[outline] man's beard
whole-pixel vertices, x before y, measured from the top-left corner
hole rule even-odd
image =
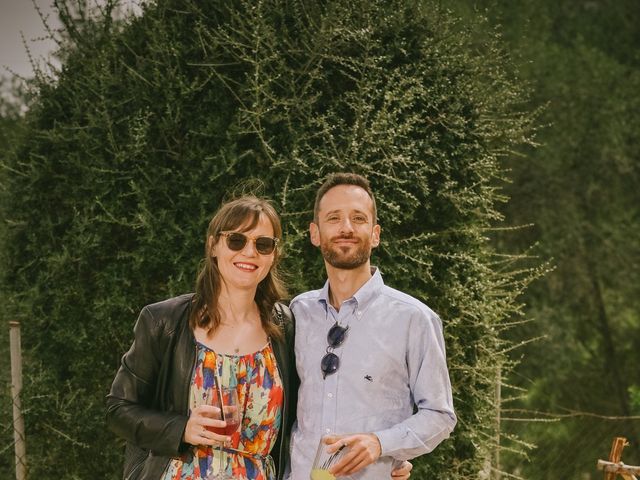
[[[336,268],[348,270],[355,269],[366,263],[369,259],[371,254],[371,243],[368,241],[362,243],[358,243],[355,250],[351,253],[344,253],[339,247],[335,246],[332,249],[331,240],[323,241],[321,238],[321,244],[320,246],[323,257],[328,264]],[[352,236],[343,236],[338,238],[355,238]]]

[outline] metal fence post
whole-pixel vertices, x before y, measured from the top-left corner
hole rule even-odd
[[[24,419],[22,415],[20,396],[22,388],[21,338],[20,335],[20,323],[16,321],[9,321],[10,331],[11,374],[11,393],[13,404],[14,446],[15,444],[15,458],[16,480],[26,480],[26,453],[25,436]]]

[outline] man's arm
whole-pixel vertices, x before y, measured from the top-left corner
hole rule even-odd
[[[408,340],[407,361],[411,389],[417,412],[406,420],[382,431],[375,432],[381,444],[381,455],[393,457],[400,460],[407,460],[432,451],[440,443],[450,435],[457,421],[453,408],[451,385],[447,367],[444,341],[441,320],[431,312],[419,318],[414,318],[410,329],[411,333]]]
[[[332,441],[336,450],[344,443],[350,448],[341,460],[330,471],[337,476],[352,474],[373,463],[381,456],[390,456],[400,460],[408,460],[431,451],[443,440],[447,438],[456,424],[456,418],[453,408],[451,387],[447,368],[443,335],[440,319],[434,314],[429,315],[421,311],[421,315],[414,318],[407,341],[407,362],[410,385],[417,412],[407,419],[387,429],[375,432],[336,437]]]

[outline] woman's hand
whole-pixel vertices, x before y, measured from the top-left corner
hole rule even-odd
[[[404,461],[395,469],[391,472],[391,476],[392,480],[405,480],[409,479],[411,470],[412,470],[413,466],[409,461]]]
[[[207,427],[212,427],[221,428],[226,426],[226,422],[220,419],[220,409],[209,405],[201,405],[192,410],[191,414],[187,422],[183,438],[184,442],[194,445],[216,445],[229,443],[231,439],[229,436],[217,434],[209,430]]]

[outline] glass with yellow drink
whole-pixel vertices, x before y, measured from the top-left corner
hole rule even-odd
[[[330,453],[327,450],[327,444],[325,444],[325,437],[322,437],[319,442],[315,458],[313,464],[310,476],[310,480],[336,480],[335,476],[329,472],[329,469],[339,461],[345,452],[345,445],[341,445],[339,449],[334,452]]]

